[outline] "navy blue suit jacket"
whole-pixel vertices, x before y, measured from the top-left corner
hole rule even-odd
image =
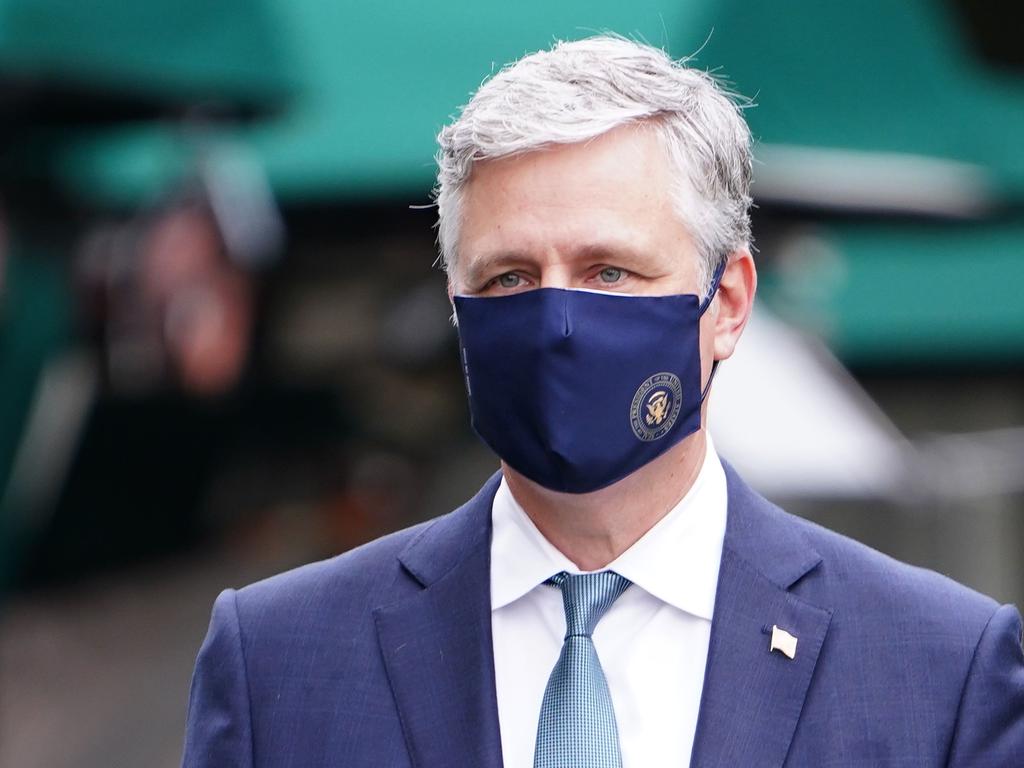
[[[727,526],[692,765],[737,767],[1024,766],[1024,664],[1019,613],[931,572],[906,566],[845,538],[787,514],[754,493],[727,468],[729,501]],[[496,476],[467,504],[448,515],[376,541],[331,560],[310,565],[219,597],[194,671],[183,765],[193,768],[342,766],[348,768],[498,768],[502,763],[493,669],[489,592],[490,507],[497,485]],[[772,624],[798,637],[795,659],[769,651]]]

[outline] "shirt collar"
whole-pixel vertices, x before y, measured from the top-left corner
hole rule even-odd
[[[655,597],[683,611],[708,620],[712,617],[726,521],[727,495],[725,474],[710,437],[706,435],[706,455],[696,480],[682,499],[640,539],[603,570],[613,570]],[[491,586],[491,610],[497,610],[517,600],[558,572],[580,573],[579,569],[544,537],[515,500],[503,477],[492,505]]]

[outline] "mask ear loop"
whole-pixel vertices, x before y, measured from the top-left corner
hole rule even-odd
[[[707,295],[700,304],[698,309],[699,317],[703,315],[710,305],[718,290],[727,265],[728,259],[726,258],[719,263],[712,275],[711,281]]]
[[[710,288],[706,297],[700,304],[698,317],[702,317],[710,305],[718,290],[728,262],[728,258],[724,258],[717,266],[712,276]],[[700,401],[702,405],[708,394],[718,369],[720,361],[716,360],[713,363],[709,378],[701,394]]]

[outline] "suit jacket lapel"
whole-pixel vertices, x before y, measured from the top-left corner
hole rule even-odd
[[[692,767],[756,765],[766,768],[783,766],[831,618],[831,610],[810,604],[790,591],[794,584],[819,565],[821,559],[797,529],[783,519],[783,513],[747,488],[728,465],[729,508],[702,700],[691,762]],[[773,624],[797,637],[795,659],[769,650]]]
[[[490,507],[499,480],[496,476],[465,506],[434,523],[400,555],[401,563],[422,589],[374,612],[381,649],[412,762],[416,767],[470,765],[485,768],[498,768],[502,765],[494,677],[490,600]]]

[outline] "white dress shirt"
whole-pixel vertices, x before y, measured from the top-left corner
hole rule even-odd
[[[727,493],[724,471],[708,436],[706,456],[693,487],[673,509],[630,548],[606,567],[633,582],[599,622],[592,637],[609,685],[619,731],[623,768],[689,766],[705,673],[716,588],[726,521]],[[502,480],[492,505],[491,579],[492,623],[498,711],[505,768],[532,768],[539,715],[546,684],[562,648],[565,622],[561,591],[543,583],[557,572],[582,573],[538,531]]]

